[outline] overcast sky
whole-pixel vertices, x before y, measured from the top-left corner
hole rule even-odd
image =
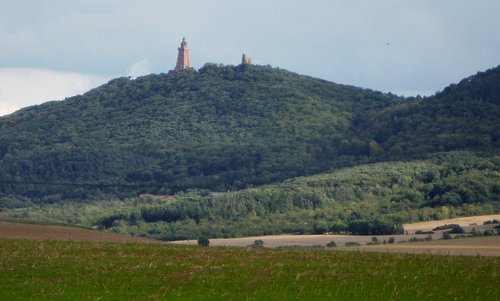
[[[207,62],[239,65],[242,53],[250,55],[255,63],[277,67],[343,84],[348,84],[403,95],[430,95],[461,79],[500,64],[500,1],[496,0],[301,0],[175,0],[145,0],[137,1],[115,0],[0,0],[0,116],[22,107],[51,100],[58,100],[81,93],[119,76],[137,76],[153,73],[167,72],[175,66],[178,45],[185,35],[191,55],[191,63],[197,70]]]

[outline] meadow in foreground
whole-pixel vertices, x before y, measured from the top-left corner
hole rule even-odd
[[[0,300],[48,299],[52,300],[65,299],[114,300],[123,299],[204,300],[435,300],[498,300],[500,292],[499,279],[500,257],[474,257],[346,252],[308,249],[266,249],[178,246],[154,244],[44,241],[0,239]]]

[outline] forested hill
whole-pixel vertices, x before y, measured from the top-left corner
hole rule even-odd
[[[204,188],[214,191],[222,191],[256,185],[365,162],[406,159],[444,150],[464,149],[496,152],[498,148],[499,85],[499,68],[480,73],[427,99],[405,99],[392,95],[328,82],[269,67],[257,66],[220,66],[209,64],[197,71],[187,70],[173,76],[164,74],[144,76],[134,80],[127,78],[116,79],[83,95],[24,109],[0,119],[0,195],[22,195],[49,202],[70,198],[83,198],[98,196],[100,192],[112,192],[124,195],[147,193],[169,194],[192,188]]]
[[[461,149],[482,150],[499,150],[500,143],[500,66],[464,79],[457,84],[452,84],[432,97],[424,99],[418,98],[411,98],[402,103],[376,111],[372,111],[361,120],[357,129],[357,135],[363,136],[367,139],[373,138],[377,144],[387,156],[392,158],[404,155],[416,155],[424,153]]]

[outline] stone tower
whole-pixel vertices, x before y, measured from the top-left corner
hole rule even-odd
[[[191,67],[190,65],[189,56],[189,50],[187,47],[187,43],[184,37],[178,50],[178,53],[177,62],[174,70],[177,72],[185,69]]]
[[[248,65],[252,64],[252,60],[251,59],[248,55],[244,54],[242,56],[242,60],[241,64],[244,65]]]

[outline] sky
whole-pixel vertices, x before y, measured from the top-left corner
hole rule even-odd
[[[163,73],[174,68],[179,45],[183,37],[187,39],[192,67],[199,70],[206,62],[239,65],[243,53],[249,54],[255,64],[269,65],[338,83],[352,85],[405,96],[431,95],[452,83],[500,64],[500,0],[258,0],[140,0],[0,0],[0,117],[23,107],[82,94],[116,77],[127,76],[135,77],[152,73]]]

